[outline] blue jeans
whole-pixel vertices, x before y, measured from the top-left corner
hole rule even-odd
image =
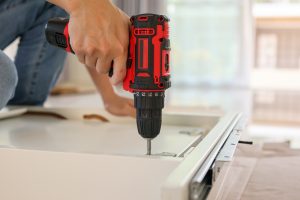
[[[51,89],[54,85],[62,69],[66,54],[63,50],[51,46],[47,43],[44,32],[45,25],[50,18],[55,17],[66,17],[67,15],[63,10],[43,0],[0,0],[0,87],[0,109],[6,105],[42,105],[46,99]],[[1,51],[5,48],[20,36],[20,41],[14,63]]]

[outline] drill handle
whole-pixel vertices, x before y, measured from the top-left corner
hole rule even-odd
[[[68,18],[64,18],[56,17],[58,18],[54,18],[50,19],[46,25],[45,30],[46,38],[47,40],[50,44],[63,49],[68,52],[75,54],[75,53],[72,48],[70,42],[69,29],[68,31],[69,20]],[[113,76],[113,61],[112,61],[110,70],[108,74],[110,78],[111,77]]]
[[[68,28],[69,20],[68,18],[54,18],[49,20],[45,28],[46,39],[50,44],[63,49],[68,52],[75,54],[70,44],[70,40]]]

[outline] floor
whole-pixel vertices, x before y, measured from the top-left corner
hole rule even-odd
[[[249,120],[249,124],[243,136],[244,139],[252,140],[255,142],[278,142],[289,141],[291,148],[300,148],[300,103],[299,105],[300,92],[294,91],[264,91],[262,90],[256,91],[245,89],[230,89],[184,88],[173,88],[167,91],[166,98],[166,104],[165,111],[188,112],[201,112],[203,111],[219,113],[220,112],[239,111],[243,112]],[[51,96],[45,104],[49,107],[94,107],[103,108],[101,99],[97,93],[91,93],[91,94]],[[131,97],[131,94],[125,94],[125,96]]]

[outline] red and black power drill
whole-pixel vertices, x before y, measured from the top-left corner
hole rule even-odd
[[[157,136],[160,132],[162,119],[162,110],[164,106],[164,102],[165,90],[171,86],[170,77],[170,51],[169,28],[169,20],[165,15],[149,14],[142,14],[140,15],[132,16],[130,19],[131,23],[130,32],[130,40],[127,64],[127,73],[123,83],[123,88],[127,91],[134,93],[134,103],[136,110],[136,116],[138,131],[141,136],[147,140],[147,154],[151,155],[151,140]],[[46,37],[49,43],[58,47],[65,49],[66,51],[74,53],[70,44],[70,39],[68,31],[68,24],[69,20],[64,18],[54,18],[49,21],[46,27]],[[111,69],[109,74],[112,75],[114,69]]]

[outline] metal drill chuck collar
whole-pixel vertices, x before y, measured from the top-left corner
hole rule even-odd
[[[152,139],[156,137],[160,132],[162,120],[162,110],[164,106],[164,92],[136,92],[134,95],[134,104],[136,109],[137,115],[137,125],[139,134],[144,138],[148,139]]]

